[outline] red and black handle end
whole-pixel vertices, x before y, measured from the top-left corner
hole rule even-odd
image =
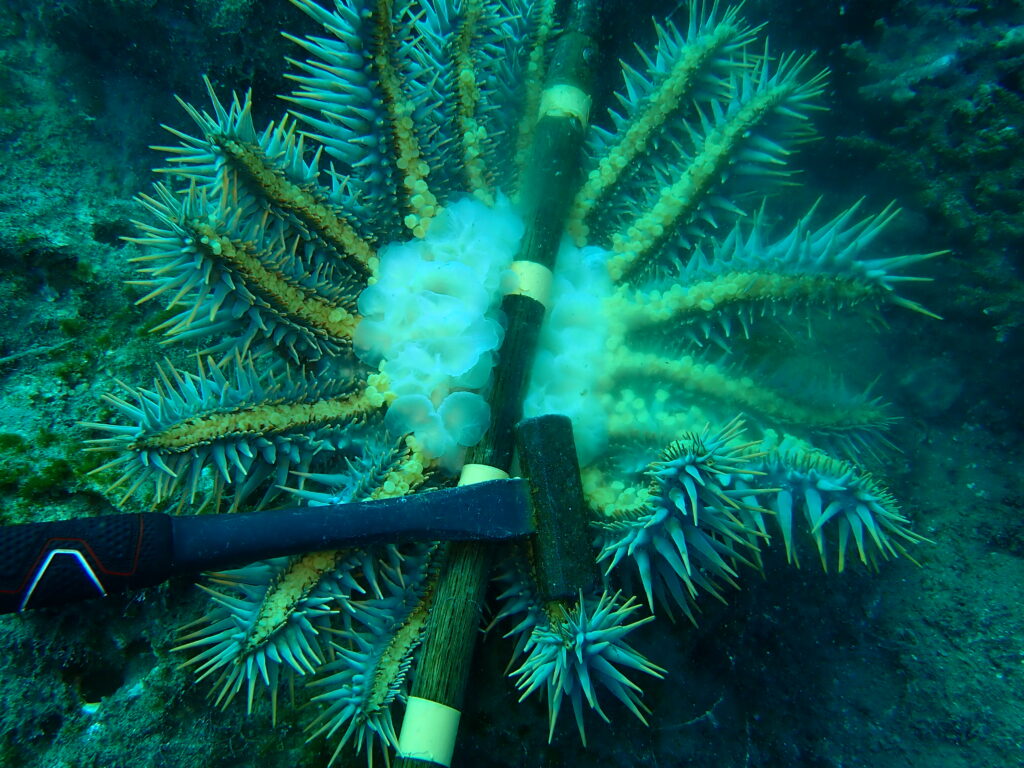
[[[53,606],[157,584],[170,576],[172,549],[172,520],[168,515],[157,513],[116,515],[14,526],[4,529],[0,539],[0,613],[18,612],[30,608]]]

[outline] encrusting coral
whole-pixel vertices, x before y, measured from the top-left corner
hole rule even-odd
[[[211,95],[210,113],[185,104],[196,132],[175,130],[164,182],[140,199],[147,215],[138,238],[143,301],[164,296],[175,313],[159,327],[173,340],[206,343],[193,373],[162,364],[152,389],[126,386],[129,397],[106,397],[122,416],[94,446],[113,451],[125,496],[152,482],[156,501],[184,508],[266,505],[282,493],[311,504],[398,496],[445,483],[486,427],[489,406],[483,397],[504,333],[497,299],[517,286],[507,269],[524,234],[518,206],[535,117],[552,94],[541,81],[558,23],[550,0],[338,0],[331,11],[310,0],[292,1],[323,27],[323,35],[293,40],[306,58],[293,60],[291,112],[263,130],[252,124],[250,97]],[[692,620],[702,593],[721,599],[773,536],[781,535],[789,560],[797,561],[801,534],[812,540],[823,565],[855,557],[871,566],[919,540],[887,490],[861,464],[888,445],[889,408],[872,396],[796,389],[755,359],[750,341],[791,330],[787,318],[854,310],[871,315],[889,304],[925,311],[897,292],[902,269],[931,255],[880,257],[871,248],[896,211],[862,215],[856,206],[822,222],[813,209],[786,232],[773,235],[762,198],[788,177],[787,160],[809,129],[826,81],[805,56],[774,57],[736,8],[692,2],[685,23],[657,25],[654,47],[623,67],[624,84],[606,122],[589,127],[585,176],[570,209],[548,318],[525,406],[526,413],[564,412],[573,419],[605,589],[559,612],[542,603],[523,558],[510,557],[501,569],[501,619],[517,641],[518,687],[547,694],[552,731],[562,703],[568,700],[582,736],[587,706],[607,719],[598,698],[601,688],[644,719],[638,676],[664,674],[626,642],[642,613],[683,612]],[[310,731],[370,751],[397,745],[391,708],[404,697],[407,673],[429,614],[439,549],[427,544],[323,552],[269,561],[212,576],[210,609],[186,631],[180,649],[201,678],[213,678],[218,705],[268,687],[275,704],[281,683],[301,677],[322,709]]]

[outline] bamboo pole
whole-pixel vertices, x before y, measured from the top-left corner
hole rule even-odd
[[[491,409],[491,422],[482,442],[469,452],[460,485],[507,475],[511,467],[515,444],[514,427],[521,417],[523,399],[550,290],[550,282],[569,204],[579,178],[579,156],[590,108],[590,71],[594,56],[594,44],[588,32],[597,14],[595,2],[576,1],[566,32],[558,40],[545,83],[527,174],[522,187],[526,229],[513,269],[521,276],[518,290],[504,297],[501,305],[509,322],[488,398]],[[490,545],[465,542],[449,544],[419,656],[399,744],[398,768],[421,768],[426,765],[449,766],[464,698],[492,551]]]

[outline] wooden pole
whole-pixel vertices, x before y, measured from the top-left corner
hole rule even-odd
[[[533,142],[531,163],[522,187],[526,229],[513,270],[521,277],[517,291],[504,297],[501,305],[509,322],[488,398],[491,409],[491,422],[482,442],[470,451],[460,485],[508,475],[515,447],[514,429],[521,416],[523,399],[550,290],[551,277],[567,211],[578,182],[580,149],[590,109],[590,70],[595,51],[589,34],[571,24],[558,41],[546,81]],[[426,765],[449,766],[465,692],[491,556],[491,545],[470,542],[449,544],[426,630],[402,727],[397,764],[399,768],[421,768]],[[594,4],[580,2],[572,17],[582,23],[594,13],[579,10]]]
[[[589,516],[584,497],[570,419],[565,415],[550,414],[522,421],[516,431],[522,475],[528,479],[536,534],[529,542],[534,584],[540,601],[549,606],[557,602],[567,606],[575,604],[582,591],[589,590],[598,579],[598,571],[590,543]]]

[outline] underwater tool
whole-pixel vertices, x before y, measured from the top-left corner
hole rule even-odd
[[[488,398],[492,418],[482,440],[469,450],[460,483],[477,475],[507,477],[517,448],[521,467],[532,477],[546,478],[549,494],[534,496],[541,533],[529,555],[537,593],[552,612],[566,611],[596,582],[594,565],[587,555],[587,516],[571,422],[567,416],[551,414],[521,421],[522,405],[542,325],[551,297],[553,271],[578,170],[578,157],[589,115],[600,0],[575,0],[570,4],[566,29],[557,40],[545,81],[531,149],[533,162],[524,181],[525,236],[511,268],[519,278],[519,287],[501,299],[507,325]],[[435,606],[425,631],[397,747],[397,768],[449,767],[456,744],[492,550],[480,541],[451,544],[436,590]],[[573,468],[562,473],[564,481],[556,482],[536,458],[551,453]]]
[[[501,541],[523,537],[535,531],[526,481],[515,477],[379,500],[224,515],[174,516],[162,513],[123,514],[0,527],[0,614],[64,604],[159,584],[173,577],[226,569],[269,558],[352,546],[413,541]]]

